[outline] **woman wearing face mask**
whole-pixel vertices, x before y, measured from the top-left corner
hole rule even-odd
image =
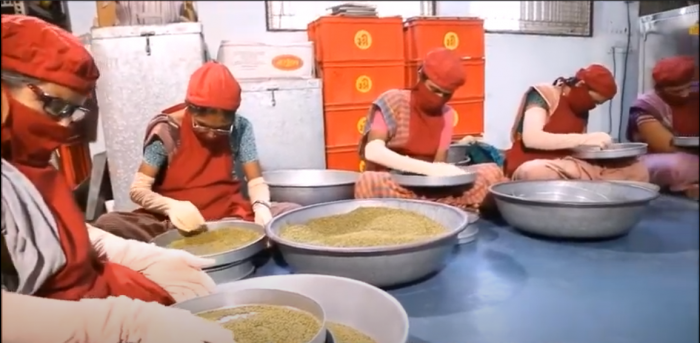
[[[448,49],[438,49],[428,53],[419,72],[419,82],[410,90],[390,90],[381,95],[372,105],[367,116],[367,125],[359,146],[362,159],[365,163],[366,167],[355,187],[355,198],[418,198],[429,199],[463,208],[479,209],[484,201],[490,185],[504,180],[502,170],[495,164],[481,164],[468,167],[477,172],[477,178],[472,188],[459,194],[419,194],[399,186],[392,178],[389,171],[394,170],[432,176],[449,176],[463,174],[465,170],[454,165],[444,163],[453,133],[454,112],[447,104],[454,92],[465,83],[465,75],[460,58]]]
[[[673,136],[698,137],[700,130],[700,112],[697,79],[693,80],[697,70],[693,57],[679,56],[660,60],[653,69],[652,74],[654,89],[640,96],[631,106],[627,134],[627,140],[648,143],[649,154],[640,158],[649,170],[651,182],[675,192],[683,192],[691,198],[698,198],[698,175],[699,161],[697,148],[692,150],[674,146]]]
[[[124,341],[160,343],[165,341],[194,343],[209,342],[232,343],[231,333],[184,311],[163,306],[212,292],[216,285],[200,268],[212,262],[180,251],[159,248],[148,244],[122,239],[85,224],[65,179],[49,162],[51,154],[57,147],[76,139],[79,122],[87,112],[84,105],[99,76],[94,60],[75,37],[59,28],[32,17],[2,15],[2,306],[3,342],[51,343],[56,342],[96,343]]]
[[[646,167],[636,158],[608,161],[583,161],[570,156],[570,149],[583,145],[591,145],[603,148],[612,143],[611,137],[605,132],[586,133],[589,111],[614,97],[617,89],[612,73],[603,66],[594,64],[578,71],[574,77],[556,79],[553,85],[546,84],[533,86],[525,94],[516,114],[516,119],[511,131],[512,147],[507,151],[505,165],[506,174],[517,180],[542,180],[565,179],[600,180],[623,180],[647,182],[649,177]]]
[[[213,62],[208,62],[193,73],[189,83],[185,102],[169,108],[153,118],[146,131],[143,161],[131,186],[130,195],[132,201],[143,207],[133,212],[114,212],[103,215],[95,222],[95,226],[124,238],[147,241],[174,227],[186,231],[193,231],[204,225],[206,221],[235,218],[251,221],[264,225],[275,215],[299,206],[287,203],[271,203],[269,188],[262,177],[251,122],[236,113],[241,101],[241,87],[226,66]],[[241,164],[246,179],[250,201],[244,198],[241,192],[241,182],[236,178],[235,167],[237,163]]]

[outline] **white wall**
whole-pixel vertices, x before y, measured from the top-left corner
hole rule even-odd
[[[619,88],[623,89],[622,74],[627,37],[627,2],[615,2],[596,1],[594,7],[594,36],[590,38],[559,37],[504,34],[486,34],[486,104],[485,135],[488,142],[500,148],[509,148],[509,131],[522,93],[532,84],[552,81],[559,76],[571,76],[580,68],[592,63],[600,63],[613,70],[613,63],[617,65],[616,72]],[[204,26],[205,40],[214,57],[221,40],[259,40],[293,42],[306,40],[306,32],[266,32],[264,1],[220,1],[202,2],[197,4],[200,19]],[[623,92],[619,92],[613,101],[598,108],[592,114],[588,131],[607,131],[617,138],[621,121],[620,101]],[[625,108],[635,99],[637,86],[637,2],[630,4],[630,16],[632,36],[624,95]],[[73,33],[80,34],[88,32],[95,14],[95,2],[68,1]],[[470,1],[438,1],[438,14],[446,16],[467,16]],[[99,142],[92,147],[93,153],[103,150],[103,144]]]

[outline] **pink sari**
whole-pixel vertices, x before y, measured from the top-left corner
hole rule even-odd
[[[686,191],[692,188],[697,188],[699,176],[699,155],[683,152],[675,152],[673,153],[651,153],[640,158],[647,167],[650,175],[650,182],[673,191]],[[647,115],[651,116],[663,125],[669,132],[673,132],[672,127],[672,109],[653,90],[639,96],[632,105],[630,109],[628,126],[626,134],[627,139],[633,142],[643,142],[638,132],[638,120],[640,116]],[[697,91],[697,84],[695,82],[693,91]]]

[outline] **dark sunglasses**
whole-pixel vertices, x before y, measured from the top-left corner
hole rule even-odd
[[[37,97],[42,103],[45,112],[59,120],[65,119],[69,119],[73,122],[79,121],[85,118],[90,112],[90,110],[82,106],[69,103],[65,100],[48,94],[34,84],[26,85]]]

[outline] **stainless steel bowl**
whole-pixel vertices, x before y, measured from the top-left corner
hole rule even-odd
[[[324,310],[326,317],[326,322],[335,322],[350,326],[370,336],[378,343],[407,343],[409,334],[409,321],[407,313],[401,305],[393,296],[382,290],[366,283],[346,278],[324,275],[299,274],[295,275],[282,275],[261,277],[244,280],[217,286],[221,292],[233,292],[248,289],[270,288],[284,290],[304,295],[318,302]],[[358,306],[358,299],[361,299],[361,306]]]
[[[197,255],[206,258],[210,258],[215,260],[215,264],[209,267],[211,268],[219,266],[233,264],[250,259],[251,257],[265,249],[266,245],[265,238],[265,231],[263,227],[257,224],[245,221],[237,220],[224,220],[206,223],[207,230],[216,230],[233,226],[253,230],[262,234],[258,239],[248,244],[238,248],[215,254]],[[170,230],[154,238],[151,242],[160,247],[166,247],[174,241],[183,237],[178,230]]]
[[[574,157],[582,159],[616,159],[636,157],[647,153],[647,143],[638,143],[634,142],[632,143],[614,143],[604,149],[596,146],[588,146],[584,145],[572,149]]]
[[[328,170],[302,169],[300,170],[281,170],[264,172],[263,176],[270,189],[271,200],[277,202],[289,202],[298,204],[303,206],[354,198],[354,186],[358,179],[360,174],[356,172],[336,170]]]
[[[283,214],[273,219],[266,228],[267,236],[277,244],[284,258],[294,272],[333,275],[352,278],[382,287],[406,283],[417,280],[441,269],[457,241],[457,234],[468,225],[468,217],[465,212],[455,207],[427,201],[398,199],[368,199],[358,200],[340,201],[303,207]],[[360,207],[386,207],[404,209],[425,215],[446,227],[449,231],[428,241],[395,246],[344,248],[309,245],[290,241],[280,237],[279,232],[285,226],[291,224],[302,224],[316,218],[347,213]]]
[[[318,331],[312,340],[307,343],[326,343],[326,316],[322,306],[318,302],[307,296],[297,293],[284,290],[265,288],[254,289],[250,288],[235,291],[230,290],[192,299],[172,305],[174,307],[183,309],[195,314],[214,310],[251,305],[271,305],[288,307],[308,313],[315,317],[321,325]]]
[[[634,181],[618,180],[611,180],[610,182],[625,184],[645,188],[655,192],[660,192],[660,187],[657,185],[651,183],[645,182]]]
[[[446,162],[454,164],[462,161],[468,158],[466,156],[470,144],[466,143],[452,143],[448,149],[446,158]]]
[[[602,181],[523,181],[505,182],[491,186],[490,191],[503,218],[512,226],[523,231],[545,236],[565,238],[603,238],[619,236],[628,233],[640,220],[642,214],[652,200],[658,197],[658,193],[645,188],[626,184]]]

